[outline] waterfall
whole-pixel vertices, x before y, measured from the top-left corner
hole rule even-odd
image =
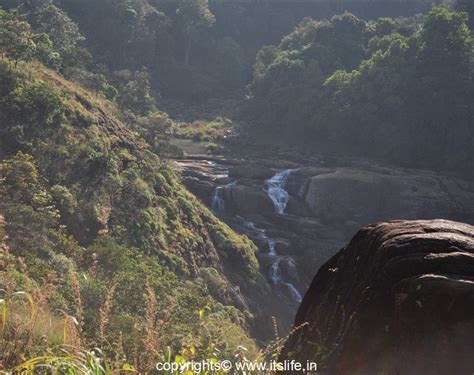
[[[216,211],[221,212],[225,212],[225,202],[223,194],[225,187],[236,185],[237,181],[232,181],[229,183],[224,185],[220,185],[216,187],[213,193],[211,200],[211,208]],[[219,166],[218,169],[221,173],[217,174],[217,178],[229,178],[229,171],[228,167]],[[212,165],[217,166],[213,161],[208,163],[213,163]]]
[[[268,254],[272,259],[270,267],[270,278],[274,286],[278,288],[279,287],[284,286],[288,289],[293,300],[299,303],[302,301],[302,295],[292,283],[287,282],[282,279],[282,275],[280,263],[283,257],[278,256],[275,246],[276,246],[275,240],[268,237],[265,230],[257,227],[255,225],[253,222],[246,221],[244,224],[247,228],[251,229],[257,236],[259,238],[267,243],[268,247]]]
[[[289,169],[283,171],[276,174],[270,179],[266,181],[266,191],[269,197],[272,201],[278,214],[283,214],[288,202],[289,198],[289,194],[284,188],[286,184],[288,178],[291,173],[298,169]]]
[[[281,281],[282,283],[281,276],[280,259],[276,259],[271,265],[270,274],[270,276],[274,285],[277,286],[278,286]]]
[[[290,296],[295,302],[299,303],[303,300],[301,294],[293,284],[285,281],[282,277],[281,262],[284,257],[278,255],[276,251],[276,241],[268,237],[265,230],[257,227],[252,221],[244,221],[244,225],[248,228],[261,240],[267,244],[268,248],[268,255],[271,260],[270,269],[270,279],[273,285],[279,292],[285,287],[288,291]],[[289,199],[289,195],[285,189],[285,185],[289,176],[295,169],[289,169],[278,173],[270,179],[266,181],[266,191],[273,203],[278,214],[283,214]],[[211,207],[215,212],[225,212],[225,204],[224,193],[226,188],[237,184],[236,179],[227,184],[216,186],[211,199]],[[220,170],[219,178],[229,178],[229,171],[227,167],[222,167],[218,169]]]
[[[225,203],[224,199],[222,195],[223,189],[224,186],[217,186],[214,192],[212,197],[211,204],[212,209],[217,210],[215,211],[223,212],[225,209]]]
[[[296,288],[293,284],[289,283],[283,282],[289,290],[292,297],[296,302],[301,303],[303,298],[301,294]]]
[[[271,239],[267,238],[268,240],[269,251],[269,255],[271,255],[276,256],[277,254],[276,255],[275,245],[275,241]]]

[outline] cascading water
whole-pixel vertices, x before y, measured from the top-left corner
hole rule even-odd
[[[285,282],[281,282],[288,288],[293,299],[299,303],[301,303],[303,298],[301,294],[296,288],[293,284]]]
[[[211,202],[211,206],[213,210],[220,211],[224,211],[225,207],[225,203],[222,194],[223,186],[217,186],[215,190],[214,191]]]
[[[288,178],[291,173],[298,169],[289,169],[283,171],[276,174],[270,179],[266,181],[266,191],[269,197],[272,201],[278,214],[283,214],[286,208],[289,198],[289,194],[284,188],[286,184]]]
[[[211,208],[216,211],[221,212],[225,212],[225,201],[223,195],[224,189],[229,186],[235,185],[238,181],[232,181],[229,183],[224,185],[220,185],[216,187],[212,196],[211,201]],[[229,169],[226,167],[221,167],[218,169],[222,172],[217,175],[218,178],[229,178]],[[215,163],[212,165],[216,165]]]
[[[292,283],[286,282],[282,279],[282,275],[280,263],[282,259],[276,252],[276,245],[275,241],[267,236],[266,231],[260,228],[257,228],[253,222],[245,222],[245,226],[252,230],[259,238],[267,243],[268,247],[268,255],[272,258],[272,262],[270,268],[270,276],[272,283],[275,287],[285,286],[289,291],[291,296],[296,302],[300,303],[302,300],[302,295]]]
[[[281,262],[283,258],[277,254],[275,240],[268,237],[264,229],[257,228],[253,222],[245,221],[244,224],[256,234],[258,238],[267,243],[268,249],[268,254],[271,259],[270,272],[270,278],[273,285],[277,288],[286,287],[288,290],[292,299],[298,303],[302,302],[302,295],[293,284],[287,282],[282,279]],[[284,188],[287,181],[288,177],[295,169],[290,169],[278,173],[270,179],[266,181],[266,190],[268,195],[274,204],[277,213],[283,214],[289,199],[288,193]],[[226,187],[235,185],[238,181],[233,181],[227,184],[217,186],[214,191],[211,201],[211,208],[218,212],[225,212],[225,205],[224,192]],[[222,173],[218,177],[225,178],[229,178],[229,168],[221,168]]]
[[[214,191],[211,202],[211,206],[215,211],[224,212],[225,210],[225,202],[223,194],[225,188],[231,186],[236,185],[237,181],[233,181],[225,185],[223,185],[217,186],[215,190]]]

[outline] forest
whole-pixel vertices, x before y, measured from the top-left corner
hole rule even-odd
[[[184,184],[172,161],[187,158],[175,139],[204,143],[211,157],[251,158],[257,148],[273,154],[316,155],[327,160],[366,160],[396,168],[424,169],[464,181],[459,186],[471,185],[474,175],[474,2],[470,0],[434,1],[338,1],[124,0],[0,0],[0,372],[20,374],[50,373],[85,374],[154,373],[155,363],[235,359],[266,360],[280,356],[298,305],[274,287],[275,280],[268,277],[261,242],[274,233],[268,228],[254,236],[223,214]],[[248,171],[230,172],[237,179],[258,179],[285,184],[261,166],[252,177]],[[302,268],[304,275],[295,285],[304,292],[317,269]],[[301,217],[309,217],[309,208],[300,208],[290,196],[287,207]],[[474,210],[467,202],[462,212],[469,222]],[[273,248],[285,248],[286,242],[276,241]],[[224,188],[237,189],[226,179]]]

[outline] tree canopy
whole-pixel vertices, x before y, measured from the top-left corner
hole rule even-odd
[[[467,25],[467,14],[450,11],[444,8],[435,8],[424,17],[423,25],[417,26],[417,19],[412,20],[412,26],[407,28],[407,22],[382,19],[368,24],[350,15],[339,16],[327,21],[304,20],[292,33],[282,39],[279,47],[264,47],[257,56],[249,106],[250,117],[265,127],[275,127],[291,133],[300,132],[302,141],[322,147],[331,147],[369,157],[376,157],[398,163],[440,169],[454,170],[472,176],[474,129],[474,96],[472,55],[473,40]]]

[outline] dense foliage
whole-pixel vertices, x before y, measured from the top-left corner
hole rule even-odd
[[[0,66],[0,130],[1,146],[0,267],[1,310],[8,311],[0,320],[0,338],[1,366],[14,366],[23,358],[68,344],[78,348],[100,345],[109,355],[122,350],[118,363],[132,362],[141,371],[151,368],[156,361],[168,352],[185,355],[188,359],[211,356],[217,349],[222,356],[233,355],[241,344],[255,354],[255,345],[248,335],[257,309],[255,301],[261,301],[269,286],[259,272],[255,245],[246,238],[236,234],[216,218],[194,197],[183,188],[170,168],[157,154],[166,144],[163,137],[174,125],[167,115],[158,111],[150,90],[146,73],[141,71],[125,77],[113,93],[114,103],[107,101],[108,90],[89,91],[64,77],[82,78],[89,73],[86,61],[72,55],[91,56],[77,47],[83,39],[75,25],[62,11],[49,4],[38,10],[37,24],[19,12],[0,11],[0,46],[3,56]],[[26,307],[17,297],[20,291],[35,301],[31,321],[25,311]],[[112,113],[133,124],[127,125]]]
[[[256,54],[262,45],[275,43],[286,34],[305,16],[320,18],[331,16],[347,9],[363,17],[372,18],[382,14],[396,16],[412,14],[427,10],[432,0],[420,0],[391,3],[384,1],[347,1],[333,2],[307,1],[295,6],[290,2],[283,2],[252,0],[248,1],[208,0],[78,0],[1,0],[0,5],[9,8],[19,7],[20,11],[27,15],[33,26],[42,31],[55,31],[55,35],[51,37],[56,49],[62,49],[68,62],[83,63],[87,56],[80,56],[85,50],[69,48],[75,45],[89,50],[94,57],[94,64],[89,64],[95,74],[103,74],[111,80],[120,80],[120,73],[126,70],[133,72],[146,68],[150,76],[153,89],[167,97],[189,102],[240,95],[244,87],[251,78],[251,68]],[[82,35],[84,39],[78,39],[77,29]]]
[[[467,25],[467,15],[435,7],[419,25],[416,19],[382,19],[367,23],[350,14],[334,17],[329,21],[303,20],[292,33],[285,37],[277,47],[264,47],[258,54],[251,87],[250,114],[264,129],[279,129],[283,133],[299,132],[302,140],[312,147],[316,146],[342,154],[350,152],[369,157],[378,157],[398,164],[455,171],[472,177],[474,134],[474,87],[473,40]]]

